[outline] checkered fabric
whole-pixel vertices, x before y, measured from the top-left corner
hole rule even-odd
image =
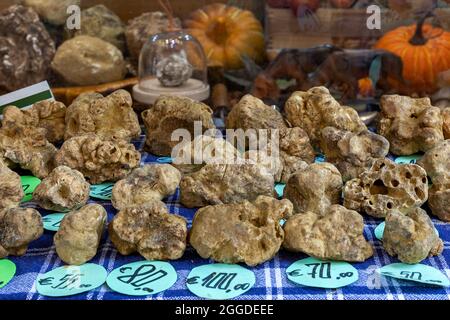
[[[242,300],[343,300],[347,299],[358,300],[422,300],[426,299],[437,300],[450,299],[450,288],[434,287],[380,276],[374,271],[381,267],[398,261],[387,254],[383,249],[381,242],[374,237],[374,229],[382,220],[365,216],[365,235],[375,249],[375,255],[365,262],[353,264],[359,270],[359,279],[356,283],[340,289],[322,289],[300,286],[288,281],[285,270],[294,262],[307,257],[305,254],[291,253],[282,250],[272,260],[250,269],[255,272],[256,282],[254,287],[246,293],[235,299]],[[45,231],[44,235],[38,240],[32,243],[26,255],[22,257],[9,257],[17,266],[17,273],[13,280],[6,286],[0,290],[0,300],[40,300],[53,299],[39,295],[36,290],[35,281],[38,275],[64,265],[57,255],[53,243],[53,232]],[[170,299],[175,300],[188,300],[199,299],[187,289],[185,282],[189,273],[194,267],[212,262],[199,257],[193,248],[189,247],[181,260],[171,262],[178,274],[178,279],[174,286],[167,290],[156,295],[139,298],[122,295],[111,291],[106,284],[92,291],[62,299],[73,300],[124,300],[137,299],[160,300]],[[106,236],[106,231],[97,255],[91,262],[104,266],[108,272],[125,264],[144,259],[137,254],[125,257],[119,254]],[[433,220],[444,242],[445,249],[442,255],[427,259],[421,263],[433,266],[450,277],[450,224],[446,224],[437,220]],[[179,191],[165,200],[170,212],[181,215],[187,218],[190,226],[196,210],[184,208],[179,202]],[[90,201],[102,204],[107,209],[110,221],[116,212],[109,201]],[[142,163],[155,163],[158,158],[143,152]],[[49,214],[32,203],[26,205],[39,209],[44,216]],[[134,144],[141,150],[144,142],[143,138]]]

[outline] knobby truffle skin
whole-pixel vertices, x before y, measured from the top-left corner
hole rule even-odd
[[[333,127],[325,127],[321,133],[321,148],[327,160],[335,165],[342,174],[344,182],[358,177],[361,173],[370,168],[376,159],[385,158],[389,151],[389,142],[383,137],[369,131],[363,131],[359,133],[355,133],[348,131],[340,130]]]
[[[443,250],[443,243],[436,233],[432,221],[425,211],[419,208],[415,208],[404,212],[400,212],[396,210],[389,213],[386,218],[386,224],[383,236],[383,245],[387,252],[392,256],[397,256],[399,260],[404,263],[413,264],[419,263],[428,257],[441,254]]]
[[[64,139],[65,125],[66,107],[62,102],[44,100],[35,104],[29,109],[23,110],[13,106],[9,106],[4,110],[3,115],[2,126],[6,127],[23,126],[30,126],[38,128],[42,128],[46,130],[46,137],[49,142],[54,143],[58,143]]]
[[[450,173],[450,140],[445,140],[438,144],[434,147],[428,150],[420,160],[416,163],[424,168],[428,175],[434,183],[434,179],[443,174]]]
[[[285,238],[283,245],[287,250],[295,252],[302,252],[320,259],[356,262],[362,262],[373,256],[373,249],[364,237],[363,233],[364,229],[364,222],[362,216],[355,211],[347,209],[339,205],[332,205],[325,210],[322,215],[311,212],[307,212],[294,215],[284,224]]]
[[[94,133],[103,137],[123,139],[129,141],[140,136],[141,130],[137,115],[132,108],[133,104],[131,95],[126,90],[118,90],[104,98],[101,94],[95,93],[84,93],[74,100],[67,110],[65,138],[67,140],[76,136],[90,133]]]
[[[124,179],[117,182],[113,188],[112,193],[112,204],[116,209],[121,210],[129,206],[143,204],[157,200],[161,200],[174,193],[179,185],[181,178],[181,173],[173,166],[166,164],[151,164],[134,170],[131,174]]]
[[[215,129],[214,123],[212,117],[212,111],[210,107],[200,102],[188,98],[169,96],[161,96],[155,103],[153,107],[143,112],[142,115],[147,132],[146,143],[146,149],[154,154],[162,156],[171,156],[172,149],[180,143],[179,136],[176,135],[175,139],[171,138],[177,129],[185,129],[190,133],[189,140],[193,140],[196,134],[201,134],[210,129]],[[194,127],[196,121],[199,125],[200,132],[196,133]]]
[[[109,139],[98,136],[94,134],[88,134],[81,136],[77,136],[66,141],[56,155],[56,164],[59,166],[64,165],[79,171],[88,179],[91,184],[98,184],[107,181],[117,181],[126,177],[132,170],[140,165],[140,154],[133,145],[123,140],[117,139]]]
[[[100,205],[96,204],[89,204],[76,211],[66,214],[61,222],[60,227],[54,238],[56,251],[60,259],[70,265],[81,265],[91,260],[96,254],[106,222],[107,216],[106,210]]]
[[[26,253],[29,243],[40,238],[43,233],[43,224],[41,216],[37,210],[30,208],[11,208],[0,211],[0,260],[8,255],[21,256]]]
[[[89,199],[90,185],[79,171],[70,168],[65,166],[59,166],[52,171],[49,176],[44,179],[37,187],[33,193],[33,200],[37,202],[44,209],[55,211],[68,211],[77,209],[85,205]]]
[[[446,173],[437,177],[433,179],[433,184],[429,191],[429,197],[428,204],[433,214],[440,219],[444,221],[450,222],[450,173]]]
[[[429,98],[424,98],[416,99],[405,96],[393,95],[386,95],[381,98],[380,106],[381,108],[381,118],[378,128],[378,133],[388,139],[390,143],[390,150],[393,154],[400,155],[410,155],[421,151],[425,152],[432,148],[444,139],[443,132],[443,120],[440,109],[432,106]]]
[[[362,173],[359,178],[348,181],[344,187],[344,206],[350,209],[373,216],[379,218],[384,218],[391,211],[422,206],[428,200],[428,181],[426,171],[421,167],[414,164],[396,164],[392,161],[387,159],[377,159],[369,170]]]
[[[201,257],[205,259],[210,258],[217,262],[233,264],[238,263],[244,263],[250,266],[255,266],[271,259],[277,254],[284,240],[284,233],[279,220],[288,218],[292,215],[293,207],[289,200],[277,200],[270,197],[260,196],[253,202],[246,201],[236,204],[225,204],[205,207],[199,210],[195,216],[190,234],[190,243]]]
[[[166,206],[163,202],[157,200],[140,205],[130,206],[120,211],[109,225],[109,234],[112,242],[119,252],[124,255],[128,255],[137,252],[148,260],[176,260],[182,257],[186,249],[187,233],[187,222],[183,217],[168,213]]]
[[[9,169],[4,162],[0,159],[0,211],[13,207],[17,207],[24,196],[23,190],[20,177],[17,173]]]
[[[340,203],[343,185],[343,183],[341,175],[335,166],[329,163],[317,163],[309,166],[303,170],[297,172],[291,176],[286,186],[284,193],[284,198],[289,199],[293,204],[296,212],[312,212],[319,215],[325,214],[331,205]]]
[[[209,205],[221,204],[238,203],[245,200],[254,201],[260,195],[275,196],[273,173],[263,166],[255,164],[232,164],[228,165],[218,164],[210,164],[205,166],[200,170],[192,174],[183,177],[180,184],[181,199],[181,203],[189,208],[201,207]]]
[[[286,118],[292,126],[300,127],[308,134],[314,147],[318,147],[320,143],[321,130],[327,127],[334,127],[341,130],[357,133],[368,130],[359,117],[357,111],[350,107],[342,106],[336,101],[327,88],[323,87],[316,87],[304,92],[299,91],[293,93],[286,103],[285,108]]]

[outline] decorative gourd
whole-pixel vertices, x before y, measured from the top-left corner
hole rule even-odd
[[[240,9],[236,7],[218,3],[206,6],[192,13],[189,19],[185,21],[185,25],[189,33],[193,35],[202,45],[208,60],[209,65],[214,66],[221,66],[227,69],[240,69],[243,65],[241,58],[242,55],[246,55],[257,62],[261,62],[264,56],[265,43],[262,25],[250,11]]]
[[[450,33],[440,28],[434,27],[428,24],[424,24],[426,18],[431,15],[426,15],[416,25],[399,27],[387,33],[376,43],[375,48],[387,50],[399,56],[403,62],[403,74],[404,78],[408,83],[408,87],[402,86],[394,81],[390,81],[392,86],[402,94],[410,94],[415,93],[424,94],[436,92],[437,86],[437,78],[439,73],[444,71],[450,69]]]

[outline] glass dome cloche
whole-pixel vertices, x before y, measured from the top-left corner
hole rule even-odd
[[[201,45],[193,36],[183,31],[174,31],[170,32],[160,33],[151,37],[144,46],[140,54],[139,63],[139,82],[133,89],[133,95],[135,99],[141,103],[152,104],[162,95],[171,95],[188,97],[196,100],[203,101],[209,99],[210,89],[207,79],[207,60]]]

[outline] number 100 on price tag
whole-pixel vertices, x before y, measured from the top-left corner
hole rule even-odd
[[[190,273],[186,282],[188,289],[193,293],[199,297],[209,299],[220,300],[231,299],[243,294],[249,290],[254,286],[256,279],[253,272],[245,268],[238,265],[222,264],[210,264],[194,268]]]
[[[311,257],[295,262],[286,270],[288,279],[297,284],[312,287],[332,289],[343,287],[348,285],[357,281],[359,277],[358,271],[353,266],[346,262],[322,261]]]

